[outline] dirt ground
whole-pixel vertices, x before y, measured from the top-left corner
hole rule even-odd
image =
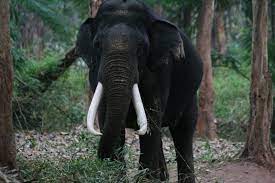
[[[243,143],[239,142],[232,142],[222,139],[218,139],[214,141],[208,141],[200,139],[194,139],[194,154],[195,168],[196,182],[201,183],[275,183],[275,170],[268,170],[253,163],[247,162],[237,162],[237,155],[243,147]],[[82,126],[78,126],[73,131],[69,132],[40,133],[35,131],[23,132],[19,132],[16,134],[16,138],[18,150],[18,154],[28,159],[47,158],[54,158],[58,157],[68,159],[76,156],[84,156],[88,149],[74,149],[72,151],[66,151],[65,148],[68,147],[76,141],[81,133],[88,133],[86,128]],[[126,137],[126,146],[131,150],[126,156],[126,160],[133,165],[131,169],[127,172],[132,175],[137,172],[139,152],[139,142],[138,137],[132,130],[127,130]],[[168,137],[163,137],[164,152],[169,172],[170,178],[169,182],[173,183],[177,181],[177,172],[176,167],[174,146],[172,140]]]
[[[247,162],[237,162],[235,163],[226,163],[223,165],[219,167],[211,169],[208,173],[202,174],[200,175],[201,179],[199,182],[206,183],[275,183],[275,170],[269,170],[259,166],[253,163]]]

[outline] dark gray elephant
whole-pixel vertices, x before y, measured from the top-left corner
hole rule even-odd
[[[156,16],[143,2],[135,0],[105,0],[102,4],[95,18],[86,20],[81,26],[77,41],[77,51],[85,61],[90,69],[90,82],[92,89],[95,93],[88,114],[88,128],[93,134],[101,136],[98,152],[99,159],[108,158],[123,161],[123,148],[125,141],[125,128],[140,129],[136,132],[140,135],[140,169],[148,168],[148,175],[162,180],[168,179],[167,169],[162,148],[161,133],[161,127],[169,126],[176,149],[179,182],[194,182],[193,165],[192,141],[197,119],[197,98],[196,94],[202,78],[202,63],[190,40],[173,24]],[[99,116],[100,133],[94,130],[94,119],[97,112]]]

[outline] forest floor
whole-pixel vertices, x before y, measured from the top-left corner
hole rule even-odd
[[[232,142],[222,139],[218,139],[214,141],[209,141],[196,138],[194,141],[194,153],[196,182],[207,183],[275,183],[275,170],[268,170],[253,163],[241,161],[238,160],[238,155],[244,144],[240,142]],[[35,131],[20,132],[16,133],[16,138],[18,153],[19,156],[25,158],[26,160],[47,159],[55,159],[59,158],[66,159],[71,159],[77,157],[85,156],[88,152],[88,148],[81,148],[74,146],[69,150],[67,149],[76,143],[80,143],[78,137],[84,133],[87,133],[87,129],[81,125],[68,132],[64,132],[42,133]],[[127,130],[126,137],[126,146],[128,150],[126,156],[127,163],[135,164],[128,171],[129,177],[134,176],[138,166],[139,146],[138,136],[131,130]],[[163,139],[164,152],[169,171],[170,178],[169,182],[176,182],[177,176],[174,146],[170,137],[164,136]]]

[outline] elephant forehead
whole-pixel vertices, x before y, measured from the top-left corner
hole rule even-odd
[[[109,20],[114,21],[117,19],[125,19],[123,20],[132,19],[141,19],[143,20],[146,15],[145,7],[144,4],[138,1],[134,0],[125,0],[127,1],[119,0],[110,0],[106,1],[102,4],[100,9],[98,13],[98,17],[104,18],[104,20]]]
[[[108,1],[104,1],[102,5],[100,10],[103,11],[113,11],[120,10],[139,11],[144,9],[144,4],[139,1],[135,0],[106,0]]]

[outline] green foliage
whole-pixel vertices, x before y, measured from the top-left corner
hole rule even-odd
[[[228,138],[232,140],[243,140],[244,132],[243,128],[248,120],[249,110],[249,92],[250,82],[246,79],[239,75],[234,71],[230,69],[226,68],[220,68],[214,70],[214,87],[216,92],[215,95],[215,114],[219,121],[220,133],[221,137]]]
[[[82,122],[84,115],[85,108],[84,95],[86,79],[86,71],[81,66],[80,68],[76,66],[70,69],[57,81],[45,92],[42,92],[43,84],[35,78],[36,74],[45,72],[55,68],[58,60],[58,56],[50,54],[41,61],[31,60],[27,61],[16,69],[14,87],[15,85],[13,103],[14,108],[13,110],[15,125],[20,128],[26,128],[31,129],[35,128],[43,130],[63,129],[69,128],[74,124]]]
[[[275,85],[275,51],[274,53],[275,47],[275,41],[270,41],[268,47],[269,52],[267,53],[269,53],[268,57],[269,63],[270,72],[272,73],[272,77],[273,85]]]
[[[205,152],[200,159],[205,162],[212,163],[214,160],[214,154],[213,149],[212,149],[208,140],[207,139],[204,143],[203,147],[205,151]]]
[[[101,161],[97,159],[96,160],[94,155],[86,157],[80,157],[75,159],[69,160],[58,160],[60,161],[44,159],[39,160],[27,161],[23,159],[19,160],[22,167],[20,167],[23,177],[27,180],[33,181],[33,179],[39,182],[54,182],[78,182],[101,183],[112,182],[115,180],[121,181],[126,180],[127,177],[121,173],[124,168],[120,163],[116,162],[112,162],[107,160],[105,161]]]
[[[241,2],[242,10],[245,14],[245,19],[246,17],[251,24],[252,22],[253,17],[252,14],[252,1],[250,0],[241,0],[243,1],[239,1]]]
[[[230,8],[231,6],[237,3],[238,3],[239,0],[219,0],[217,1],[216,2],[216,6],[218,10],[222,10],[223,11]]]
[[[40,17],[46,25],[47,24],[53,30],[60,35],[68,35],[68,30],[66,29],[69,22],[67,17],[64,16],[60,13],[58,13],[60,9],[61,9],[63,5],[60,1],[56,0],[13,0],[12,4],[16,7],[18,5],[25,8],[26,9]]]

